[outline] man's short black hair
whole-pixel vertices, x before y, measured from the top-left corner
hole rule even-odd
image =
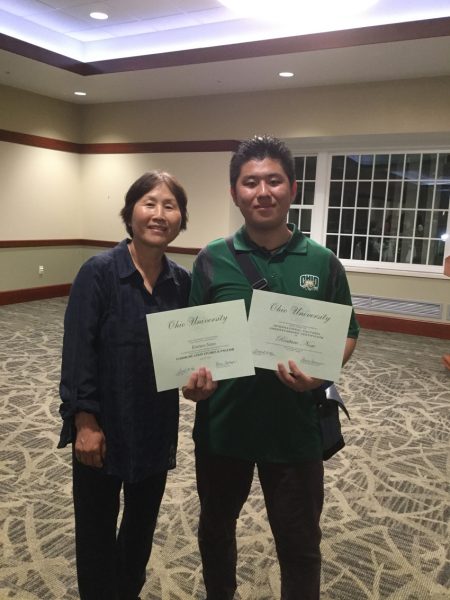
[[[262,160],[266,158],[277,160],[281,163],[283,169],[291,185],[295,182],[295,168],[294,159],[291,152],[284,142],[277,138],[269,135],[256,135],[253,137],[241,142],[238,148],[231,158],[230,167],[230,184],[232,189],[235,189],[243,164],[251,160]]]

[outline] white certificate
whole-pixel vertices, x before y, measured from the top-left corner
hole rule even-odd
[[[281,362],[288,366],[288,360],[295,361],[300,370],[310,376],[337,382],[340,374],[352,307],[344,305],[258,290],[254,290],[249,317],[249,323],[254,363],[256,367],[277,370],[277,364]]]
[[[185,385],[191,373],[201,367],[207,367],[211,372],[214,380],[254,375],[254,369],[244,300],[224,302],[156,313],[147,315],[147,320],[158,392]]]

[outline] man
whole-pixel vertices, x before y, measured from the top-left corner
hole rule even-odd
[[[320,518],[324,496],[322,448],[317,408],[311,392],[324,382],[309,376],[292,359],[287,365],[279,364],[276,372],[258,368],[255,376],[221,381],[209,399],[203,400],[207,388],[212,389],[210,374],[200,370],[183,389],[185,397],[202,401],[197,404],[195,427],[197,485],[201,506],[198,536],[208,600],[232,600],[236,589],[236,521],[249,493],[256,464],[281,570],[281,599],[286,600],[318,600],[320,595]],[[274,292],[346,304],[352,304],[344,269],[332,252],[306,237],[285,219],[297,192],[293,157],[284,143],[268,135],[244,141],[230,160],[231,196],[245,219],[245,225],[232,237],[235,250],[249,255]],[[193,305],[244,298],[248,312],[253,289],[223,238],[212,242],[196,257],[190,301]],[[358,327],[353,313],[344,354],[344,363],[350,358],[356,343]],[[314,285],[301,285],[305,280],[312,281]]]

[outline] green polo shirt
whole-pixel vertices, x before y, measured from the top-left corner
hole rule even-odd
[[[310,392],[301,393],[295,392],[280,382],[273,371],[256,368],[256,375],[220,381],[217,391],[207,400],[197,403],[194,436],[197,449],[216,454],[257,461],[292,463],[321,458],[322,450],[317,410]],[[236,251],[249,253],[262,275],[268,280],[271,291],[284,294],[351,305],[351,298],[346,276],[342,265],[331,251],[306,237],[292,225],[288,225],[294,234],[286,245],[274,252],[270,252],[253,244],[242,227],[232,238]],[[244,299],[248,313],[252,295],[252,288],[226,244],[225,239],[221,238],[207,245],[199,254],[194,264],[190,304],[195,305]],[[358,337],[359,328],[353,312],[347,336]]]

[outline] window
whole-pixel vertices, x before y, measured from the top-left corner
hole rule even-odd
[[[357,267],[372,267],[392,269],[399,271],[441,272],[444,258],[450,250],[448,235],[450,231],[450,152],[411,151],[407,152],[380,152],[328,154],[320,152],[315,156],[297,156],[295,160],[298,193],[289,213],[289,221],[295,222],[304,233],[330,248],[347,265]]]
[[[295,169],[297,185],[297,194],[291,206],[288,217],[288,221],[296,224],[301,231],[310,238],[311,232],[312,215],[315,196],[317,156],[297,156],[295,159]]]
[[[438,153],[418,153],[396,154],[376,154],[338,155],[332,156],[328,216],[326,232],[326,244],[339,258],[374,262],[431,265],[442,265],[443,261],[449,211],[450,185],[450,154]]]

